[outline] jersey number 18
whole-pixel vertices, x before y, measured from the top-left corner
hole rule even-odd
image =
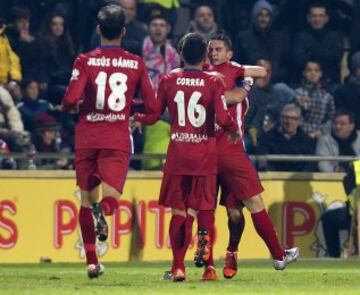
[[[107,81],[107,73],[101,70],[95,80],[97,86],[96,105],[96,109],[103,110],[105,106],[105,91],[107,83],[109,84],[111,90],[111,94],[109,96],[107,100],[108,107],[113,111],[117,112],[121,111],[125,108],[126,102],[125,92],[127,91],[127,85],[126,83],[128,78],[126,74],[120,73],[112,73]]]

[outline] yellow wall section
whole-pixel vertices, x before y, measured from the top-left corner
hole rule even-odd
[[[79,237],[79,230],[75,223],[76,217],[70,207],[61,207],[63,230],[62,238],[64,243],[57,249],[55,245],[57,240],[56,227],[56,204],[69,203],[78,210],[79,205],[73,173],[66,176],[56,177],[56,173],[48,172],[39,176],[34,172],[35,176],[28,175],[17,178],[13,175],[8,177],[0,176],[0,263],[21,262],[38,262],[43,258],[49,258],[55,262],[74,262],[81,261],[81,245]],[[270,215],[276,226],[279,237],[284,244],[291,242],[300,247],[301,257],[314,257],[318,254],[310,248],[316,240],[315,232],[321,208],[312,197],[313,193],[317,192],[326,197],[324,204],[326,206],[335,201],[345,202],[345,197],[341,182],[341,177],[315,177],[308,175],[297,177],[283,177],[278,174],[274,177],[262,174],[262,182],[265,189],[264,198],[269,210]],[[153,260],[171,260],[171,252],[168,245],[168,227],[170,216],[169,209],[165,214],[163,235],[161,235],[158,210],[156,205],[161,179],[158,173],[154,176],[139,174],[130,174],[122,198],[122,204],[137,204],[141,202],[146,225],[145,248],[139,249],[138,245],[139,230],[138,222],[134,222],[132,226],[119,226],[116,233],[114,223],[126,224],[128,220],[129,214],[124,206],[120,209],[117,222],[114,217],[108,219],[110,226],[110,236],[108,241],[100,246],[104,261]],[[250,216],[246,213],[246,224],[243,238],[239,251],[240,258],[268,258],[269,254],[262,240],[257,236],[252,224]],[[215,258],[219,258],[224,256],[228,239],[227,220],[224,207],[218,207],[216,214],[216,224],[218,236],[215,248]],[[10,240],[14,235],[12,223],[16,224],[17,238],[16,243],[10,249]],[[193,259],[194,248],[187,253],[187,259]],[[115,249],[116,237],[120,237],[120,247]],[[11,206],[16,208],[16,213],[12,212]],[[164,239],[163,246],[158,244]],[[68,225],[72,218],[73,224]],[[131,214],[136,215],[134,210]]]

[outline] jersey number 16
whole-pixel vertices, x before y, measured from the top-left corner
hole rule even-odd
[[[201,127],[205,123],[206,117],[206,110],[204,106],[198,103],[202,95],[199,91],[194,91],[191,95],[188,103],[187,110],[187,116],[190,123],[193,127]],[[174,100],[177,105],[178,121],[178,126],[185,126],[185,95],[183,91],[177,91]]]

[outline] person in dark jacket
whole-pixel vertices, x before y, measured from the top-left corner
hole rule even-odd
[[[292,61],[294,68],[295,80],[299,81],[301,77],[301,72],[304,67],[306,62],[310,59],[317,59],[324,67],[324,76],[328,83],[335,84],[340,82],[340,63],[343,52],[343,39],[340,33],[332,30],[327,26],[329,19],[328,11],[324,4],[314,4],[310,6],[307,19],[309,25],[307,29],[297,34],[295,38],[292,55]]]
[[[360,51],[357,51],[352,57],[350,62],[350,66],[351,74],[347,81],[344,85],[339,88],[337,92],[335,92],[335,103],[336,109],[345,109],[350,111],[354,113],[356,120],[356,129],[360,131]]]
[[[71,76],[72,66],[75,59],[75,52],[73,42],[70,35],[67,24],[63,15],[55,12],[50,14],[46,20],[39,38],[40,42],[44,61],[46,59],[47,70],[49,74],[49,96],[54,106],[59,104],[63,96]]]
[[[43,56],[39,53],[41,50],[40,44],[35,36],[30,33],[30,22],[31,14],[29,8],[20,6],[17,6],[12,9],[13,25],[8,33],[9,39],[13,49],[19,57],[20,59],[23,80],[35,79],[40,82],[40,89],[46,91],[47,89],[48,76],[46,70],[46,65],[44,61]]]
[[[268,132],[263,134],[259,141],[258,147],[256,151],[258,155],[272,155],[276,154],[281,155],[281,154],[290,155],[313,155],[315,152],[315,141],[300,129],[301,121],[301,111],[299,107],[294,104],[288,104],[283,107],[281,112],[279,128],[274,128]],[[287,171],[295,171],[299,172],[304,171],[312,171],[316,169],[312,163],[300,162],[265,162],[259,163],[259,169],[262,170]]]
[[[258,59],[266,59],[271,62],[273,69],[273,82],[282,81],[286,78],[286,74],[285,65],[289,50],[289,42],[287,36],[284,32],[274,30],[272,25],[273,23],[273,14],[272,7],[267,1],[261,0],[254,5],[252,12],[251,26],[248,30],[241,32],[238,36],[235,43],[236,59],[240,64],[255,64]]]

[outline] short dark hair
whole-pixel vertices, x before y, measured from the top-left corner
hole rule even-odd
[[[310,4],[308,8],[308,13],[312,12],[311,11],[311,9],[316,8],[321,8],[325,9],[326,14],[328,14],[328,9],[327,5],[323,2],[318,1],[320,2],[315,2]]]
[[[155,15],[149,18],[148,23],[148,27],[151,23],[152,22],[156,20],[162,20],[166,22],[168,26],[169,23],[167,18],[166,17],[166,16],[159,14],[161,15]]]
[[[98,13],[97,17],[97,21],[100,29],[101,35],[105,38],[109,40],[117,39],[120,35],[125,25],[125,14],[123,9],[118,5],[111,4],[106,6],[102,7]]]
[[[320,60],[319,60],[315,58],[311,58],[307,59],[303,67],[303,70],[305,70],[308,64],[309,63],[313,63],[318,64],[322,72],[323,70],[323,66]]]
[[[351,123],[355,123],[355,117],[354,113],[346,109],[340,109],[336,111],[333,117],[333,120],[338,117],[341,116],[348,116],[350,124]]]
[[[24,19],[29,20],[31,16],[31,12],[29,8],[25,6],[14,6],[11,10],[11,14],[13,21],[19,20],[20,19]]]
[[[225,45],[225,47],[229,50],[233,50],[233,47],[231,39],[224,31],[217,32],[219,33],[213,35],[210,39],[211,40],[223,41]]]
[[[207,51],[207,45],[205,41],[201,35],[197,33],[188,33],[180,40],[181,44],[180,46],[181,48],[181,52],[183,56],[185,62],[191,65],[196,65],[200,63],[205,58]]]

